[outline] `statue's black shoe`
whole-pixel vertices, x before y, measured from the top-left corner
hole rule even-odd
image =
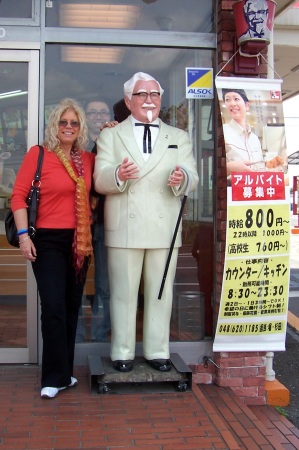
[[[133,361],[131,360],[115,360],[117,361],[113,361],[113,368],[118,371],[121,372],[128,372],[132,370],[133,368]]]
[[[171,369],[171,361],[168,359],[155,359],[151,360],[147,360],[147,362],[150,366],[156,370],[164,372],[170,371]]]

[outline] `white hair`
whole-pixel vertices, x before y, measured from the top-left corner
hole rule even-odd
[[[127,81],[124,85],[124,95],[128,97],[131,101],[133,91],[135,86],[136,82],[141,80],[144,81],[154,81],[158,84],[160,93],[161,97],[162,96],[164,92],[160,84],[155,78],[148,74],[141,72],[139,72],[134,74],[132,78]]]

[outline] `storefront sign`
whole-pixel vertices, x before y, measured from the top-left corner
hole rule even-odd
[[[227,223],[225,260],[220,307],[213,351],[280,351],[285,349],[285,340],[287,321],[290,269],[289,264],[290,242],[290,212],[287,159],[284,122],[280,88],[280,80],[266,80],[218,77],[216,81],[216,85],[222,114],[227,166]]]

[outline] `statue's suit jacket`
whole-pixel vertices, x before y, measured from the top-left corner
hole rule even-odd
[[[166,185],[170,174],[178,165],[187,171],[191,178],[190,191],[195,190],[198,182],[198,177],[195,159],[193,155],[191,142],[187,133],[177,128],[167,125],[160,120],[158,136],[151,155],[145,162],[137,144],[133,132],[133,126],[130,117],[113,128],[104,129],[97,140],[97,152],[94,175],[95,190],[106,195],[104,215],[106,245],[110,247],[129,248],[169,248],[180,209],[180,196],[184,193],[187,182],[186,176],[179,190]],[[130,180],[118,185],[116,173],[120,165],[126,156],[140,168],[138,179]],[[179,230],[176,241],[175,246],[181,246],[181,230]]]

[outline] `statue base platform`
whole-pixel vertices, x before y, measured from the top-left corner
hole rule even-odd
[[[132,371],[128,372],[118,372],[113,368],[110,358],[104,358],[94,355],[89,355],[88,360],[90,376],[90,388],[93,393],[106,394],[113,394],[141,392],[147,393],[177,391],[184,391],[192,389],[192,371],[185,363],[177,353],[171,353],[170,356],[172,367],[169,372],[161,372],[154,369],[147,363],[143,357],[136,357],[134,361],[134,366]]]

